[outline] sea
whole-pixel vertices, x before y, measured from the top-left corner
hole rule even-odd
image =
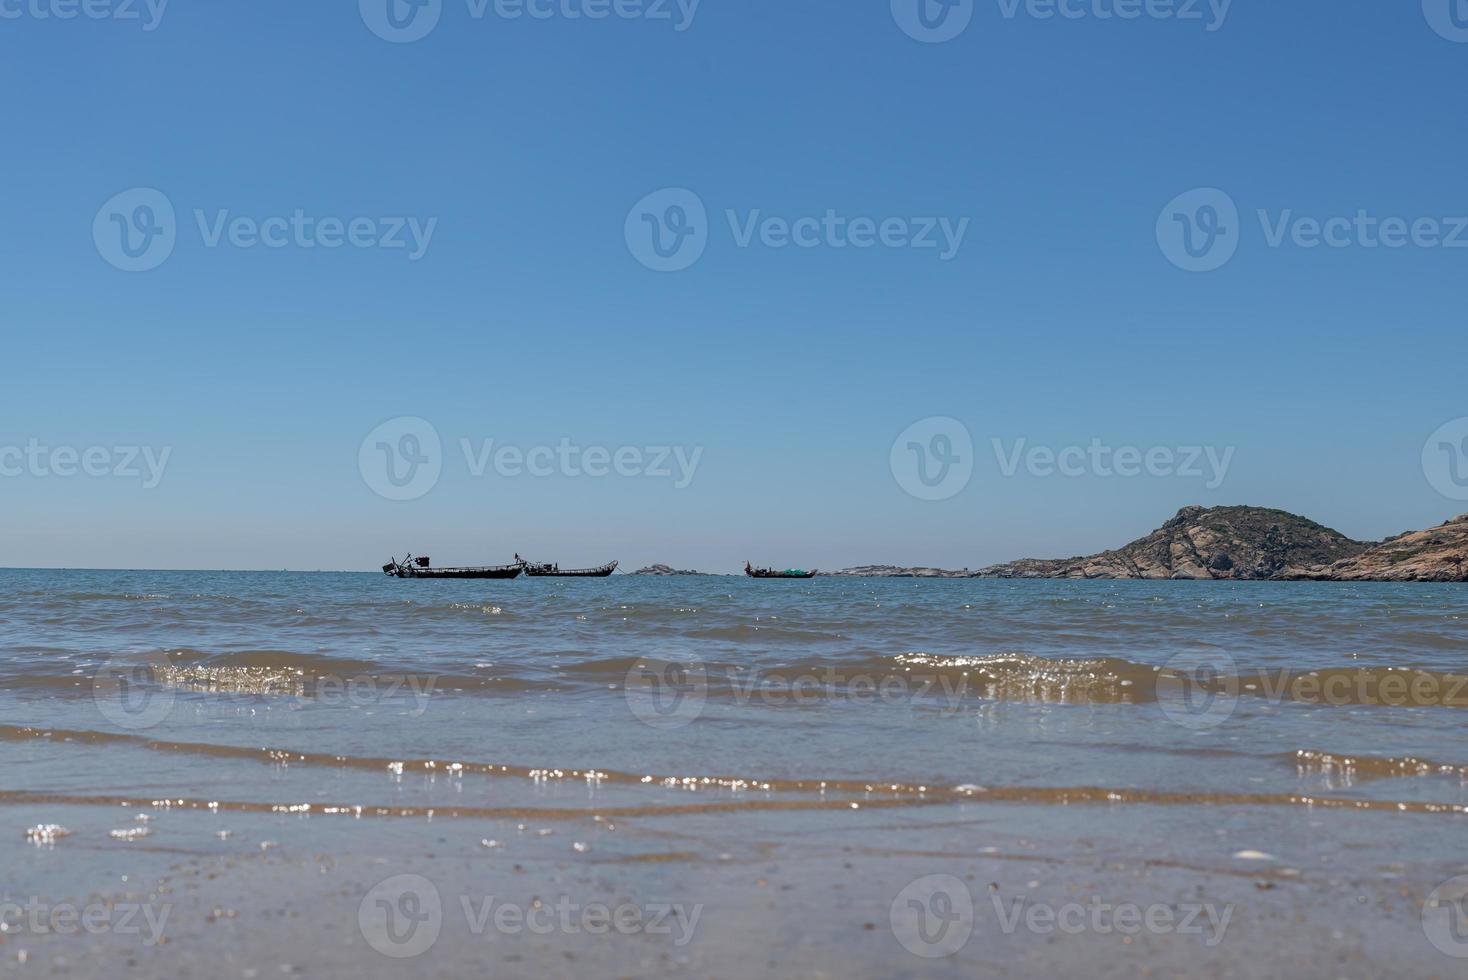
[[[1130,976],[1142,948],[1163,973],[1262,976],[1291,965],[1357,975],[1388,964],[1402,975],[1461,975],[1468,966],[1468,851],[1468,590],[1444,584],[1032,581],[689,576],[491,581],[399,580],[375,573],[0,570],[0,903],[0,971],[101,967],[119,956],[234,975],[384,975],[410,956],[451,976],[471,967],[512,975],[974,974],[981,963],[1020,973],[1086,967],[1101,944]],[[1025,909],[1070,904],[1181,908],[1206,896],[1233,909],[1228,928],[1196,937],[1152,930],[1035,928]],[[13,912],[36,903],[170,908],[173,925],[139,935],[38,930]],[[643,928],[635,937],[597,934],[569,913],[546,934],[504,929],[473,897],[515,904],[524,917],[556,895],[563,906],[636,906]],[[438,910],[433,942],[398,940]],[[1295,950],[1260,966],[1257,944],[1289,941]],[[662,907],[679,908],[665,934],[649,926]]]

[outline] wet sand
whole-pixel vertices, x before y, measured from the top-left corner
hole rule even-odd
[[[560,820],[477,817],[324,820],[320,815],[17,803],[4,809],[12,823],[58,819],[72,832],[47,846],[12,837],[2,850],[7,899],[154,909],[134,918],[141,932],[60,935],[13,928],[0,941],[0,969],[7,975],[116,976],[122,963],[137,975],[230,977],[428,975],[567,976],[968,976],[997,970],[1001,975],[1198,976],[1456,976],[1465,962],[1438,952],[1425,937],[1420,910],[1435,886],[1459,869],[1399,838],[1415,822],[1459,818],[1311,809],[1281,811],[1244,805],[1207,807],[1051,806],[951,802],[916,808],[609,816],[592,808]],[[902,910],[915,895],[934,915],[918,929]],[[120,841],[111,830],[146,825],[148,836]],[[386,928],[376,898],[402,917]],[[145,923],[163,919],[156,944]],[[1135,906],[1134,923],[1113,910]]]

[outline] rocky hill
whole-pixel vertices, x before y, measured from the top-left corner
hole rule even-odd
[[[1161,579],[1288,579],[1344,577],[1346,571],[1360,572],[1362,578],[1389,568],[1384,556],[1367,560],[1380,546],[1354,540],[1310,520],[1280,510],[1243,506],[1207,508],[1189,505],[1154,532],[1119,549],[1090,556],[1056,560],[1024,560],[988,567],[977,573],[980,577],[1015,578]],[[1422,551],[1419,564],[1437,560],[1437,552]],[[1420,543],[1402,544],[1401,551],[1413,551]],[[1408,566],[1397,562],[1404,574]],[[1423,543],[1422,548],[1439,547]]]
[[[653,564],[629,574],[647,576],[695,576],[705,574],[697,571],[687,570],[678,570],[664,564]]]
[[[1303,577],[1341,581],[1419,581],[1468,582],[1468,513],[1434,528],[1402,534],[1388,539],[1355,556],[1345,558]]]

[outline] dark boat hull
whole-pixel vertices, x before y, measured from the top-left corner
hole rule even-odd
[[[533,577],[584,578],[599,578],[612,576],[620,562],[615,561],[593,569],[569,570],[555,570],[554,566],[540,565],[526,565],[526,575]]]
[[[398,564],[394,566],[385,566],[384,572],[391,577],[406,579],[491,579],[505,580],[517,578],[524,569],[523,565],[496,566],[468,568],[422,568]]]
[[[766,579],[812,579],[818,574],[818,570],[807,571],[794,569],[780,570],[772,568],[756,567],[747,561],[745,568],[745,573],[748,577]]]

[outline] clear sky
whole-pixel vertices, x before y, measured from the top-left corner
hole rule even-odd
[[[954,11],[906,0],[658,0],[537,0],[536,17],[476,0],[253,2],[87,0],[94,20],[64,0],[0,0],[0,73],[7,95],[0,214],[4,386],[0,388],[0,565],[369,569],[410,548],[448,564],[528,556],[575,566],[613,559],[732,572],[744,562],[829,567],[874,562],[964,565],[1096,551],[1151,530],[1183,504],[1256,503],[1298,511],[1357,537],[1385,536],[1468,510],[1436,488],[1422,451],[1440,425],[1468,415],[1468,246],[1465,170],[1468,12],[1442,4],[1235,0],[1220,22],[1218,4],[1072,0],[1053,18],[1043,2],[964,0]],[[1121,475],[1089,455],[1066,476],[1007,456],[1035,447],[1231,448],[1225,473]],[[539,454],[540,477],[477,454],[491,447],[638,449],[602,478]],[[424,418],[441,443],[427,483],[380,493],[388,452],[426,457],[397,418]],[[685,487],[654,464],[662,445],[700,454]],[[1415,228],[1405,247],[1380,245],[1378,220],[1397,217]],[[1311,225],[1338,217],[1334,244],[1310,248]],[[93,450],[91,476],[57,447]]]

